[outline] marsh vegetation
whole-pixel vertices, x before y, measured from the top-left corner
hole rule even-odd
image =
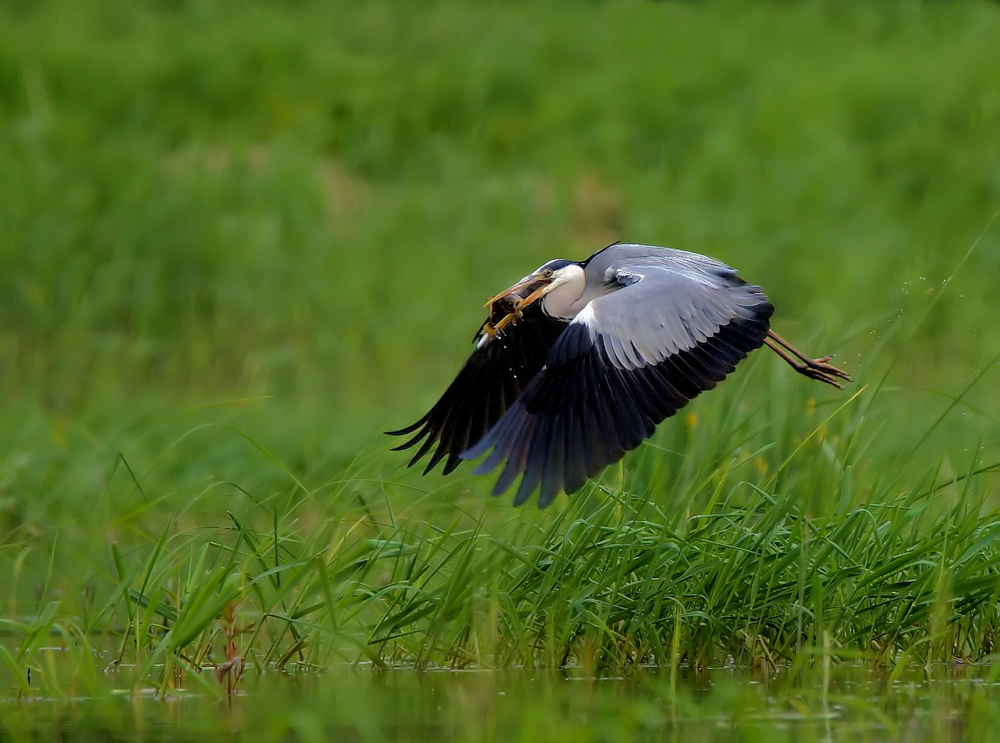
[[[1000,251],[1000,81],[994,69],[1000,21],[997,3],[888,3],[877,6],[626,3],[591,4],[319,3],[256,4],[52,2],[0,6],[0,683],[0,731],[47,731],[74,699],[121,716],[113,691],[218,704],[273,687],[279,670],[303,679],[399,669],[467,669],[641,678],[672,697],[617,691],[622,719],[594,739],[628,735],[642,714],[706,714],[697,734],[710,739],[718,708],[761,710],[750,682],[798,679],[778,707],[842,669],[865,668],[881,699],[938,699],[920,691],[957,662],[975,679],[944,693],[962,721],[927,739],[951,739],[989,726],[1000,591],[1000,521],[994,472],[1000,468],[1000,330],[996,288]],[[618,238],[690,249],[720,258],[766,289],[777,307],[774,328],[818,354],[834,352],[856,381],[842,392],[806,381],[761,352],[659,429],[652,440],[577,494],[541,511],[488,498],[490,481],[459,471],[447,478],[409,472],[380,431],[406,424],[434,401],[465,356],[485,299],[549,257],[579,258]],[[722,668],[737,680],[700,706],[696,684]],[[905,734],[908,719],[875,704],[882,737]],[[546,686],[572,710],[592,682]],[[305,704],[296,725],[339,725],[327,712]],[[286,730],[277,711],[243,731]],[[389,703],[379,696],[345,703],[359,713]],[[497,729],[497,734],[532,740],[536,727]],[[538,700],[523,692],[524,719],[541,714]],[[744,739],[775,734],[778,716]],[[826,702],[797,710],[816,722]]]

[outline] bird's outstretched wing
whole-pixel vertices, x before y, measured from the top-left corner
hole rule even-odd
[[[462,458],[472,459],[491,452],[474,472],[485,474],[507,460],[493,491],[498,496],[523,474],[514,505],[523,503],[540,486],[539,507],[546,507],[560,490],[570,493],[652,434],[655,425],[725,378],[749,352],[763,345],[773,307],[759,287],[744,283],[731,268],[699,256],[674,251],[659,253],[648,260],[629,260],[628,270],[616,270],[614,265],[600,266],[606,280],[617,281],[621,288],[591,301],[569,324],[548,353],[545,365],[498,421]]]
[[[484,337],[482,328],[476,338],[479,343],[453,381],[435,405],[420,419],[408,427],[387,433],[394,435],[414,434],[411,438],[393,450],[408,449],[423,441],[407,466],[412,466],[438,445],[424,469],[425,475],[447,456],[443,473],[449,474],[461,461],[460,454],[479,441],[513,403],[542,367],[556,339],[568,325],[544,314],[538,304],[528,307],[518,322],[507,326],[494,337]]]

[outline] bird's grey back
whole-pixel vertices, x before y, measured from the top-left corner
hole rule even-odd
[[[736,270],[723,263],[703,255],[682,250],[638,244],[614,244],[595,253],[587,259],[585,269],[589,285],[596,281],[603,281],[609,269],[623,269],[649,267],[668,269],[695,277],[709,275],[721,278],[736,278]]]
[[[611,246],[591,256],[586,267],[588,292],[593,292],[589,325],[607,348],[609,357],[622,368],[633,368],[662,361],[666,356],[690,349],[705,341],[734,320],[752,318],[767,306],[768,317],[771,310],[767,298],[759,287],[748,284],[731,267],[705,256],[684,251],[642,245],[625,244]],[[615,281],[621,288],[607,293],[609,284]]]

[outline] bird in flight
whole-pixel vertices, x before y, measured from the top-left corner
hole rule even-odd
[[[612,244],[581,261],[552,260],[488,301],[488,317],[474,337],[475,348],[456,377],[432,409],[412,425],[389,434],[412,436],[394,451],[419,446],[408,467],[432,452],[423,474],[444,460],[444,475],[454,470],[461,461],[487,456],[473,472],[482,475],[504,464],[492,494],[501,495],[521,476],[513,505],[522,505],[538,488],[540,508],[546,507],[561,490],[570,494],[652,434],[657,424],[724,379],[748,353],[766,344],[799,373],[839,388],[851,377],[828,363],[831,357],[811,359],[769,329],[774,308],[760,287],[744,282],[735,269],[706,256],[680,250],[634,244]]]

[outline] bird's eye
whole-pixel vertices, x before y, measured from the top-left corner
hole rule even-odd
[[[553,274],[553,270],[552,269],[548,269],[544,272],[543,276],[546,278],[550,278]]]

